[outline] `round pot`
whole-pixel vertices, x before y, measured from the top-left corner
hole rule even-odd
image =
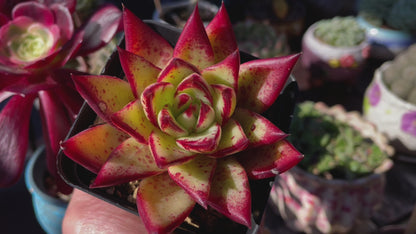
[[[363,109],[364,117],[371,122],[382,132],[388,137],[391,143],[396,149],[396,151],[403,152],[416,156],[416,106],[403,100],[389,90],[384,83],[382,73],[390,66],[391,62],[387,62],[375,71],[373,79],[369,86],[367,87],[364,98]]]
[[[34,210],[36,217],[40,225],[46,233],[51,234],[62,233],[62,222],[68,203],[58,198],[50,196],[46,191],[44,180],[47,174],[45,147],[43,146],[38,148],[31,157],[25,169],[25,181],[28,191],[31,193]]]
[[[358,23],[364,28],[366,29],[366,34],[367,40],[371,45],[371,51],[370,56],[378,59],[382,59],[389,60],[393,58],[412,44],[416,42],[416,37],[411,34],[406,32],[385,27],[379,27],[375,26],[370,23],[362,16],[358,16],[357,19]]]
[[[359,233],[370,233],[371,229],[370,219],[383,198],[385,182],[385,173],[379,173],[351,181],[343,180],[329,180],[311,174],[296,166],[290,170],[280,175],[275,182],[270,195],[272,205],[282,217],[288,227],[294,230],[309,233],[347,233],[353,231]],[[391,164],[384,169],[384,171],[390,168]]]
[[[303,53],[302,58],[302,64],[311,71],[311,76],[318,76],[324,80],[349,82],[354,83],[363,69],[367,57],[369,52],[369,44],[365,41],[356,46],[350,47],[335,47],[327,44],[318,39],[314,36],[314,32],[317,26],[318,22],[316,22],[309,27],[305,33],[302,40],[302,49]]]

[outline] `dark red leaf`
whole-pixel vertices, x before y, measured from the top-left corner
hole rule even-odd
[[[28,146],[28,140],[30,116],[35,95],[29,95],[25,97],[19,96],[15,96],[10,99],[0,114],[0,135],[2,136],[0,139],[0,187],[12,186],[20,177],[23,171],[26,154]]]

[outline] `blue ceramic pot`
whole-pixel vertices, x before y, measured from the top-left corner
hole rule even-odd
[[[375,58],[389,60],[395,57],[399,53],[403,51],[408,48],[411,44],[416,43],[416,36],[404,31],[395,30],[385,27],[378,27],[371,24],[367,21],[361,16],[358,16],[357,19],[358,23],[367,30],[367,38],[368,42],[372,45],[372,50],[370,55]]]
[[[68,203],[60,199],[51,196],[45,192],[44,180],[47,174],[46,162],[45,147],[43,146],[37,149],[31,157],[25,169],[25,181],[27,188],[31,194],[34,209],[37,220],[46,233],[52,234],[62,233],[62,222]]]

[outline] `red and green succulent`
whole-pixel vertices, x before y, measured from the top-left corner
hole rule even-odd
[[[95,11],[89,20],[78,26],[74,22],[73,17],[76,4],[76,0],[54,0],[40,1],[16,0],[8,1],[0,0],[0,100],[1,104],[0,121],[0,133],[2,137],[0,143],[0,187],[12,186],[22,174],[28,148],[29,126],[34,100],[39,100],[43,131],[47,153],[47,160],[48,168],[52,175],[57,177],[56,162],[56,156],[59,149],[59,142],[64,139],[83,102],[74,85],[70,73],[82,73],[78,69],[74,69],[67,66],[68,62],[97,50],[107,44],[113,37],[119,28],[121,17],[121,10],[112,5],[106,5]]]
[[[167,41],[128,10],[124,8],[123,17],[125,36],[125,49],[118,48],[119,57],[126,79],[102,75],[74,75],[73,79],[77,89],[90,106],[105,123],[92,126],[63,142],[61,146],[66,155],[97,175],[90,187],[94,188],[112,186],[140,179],[137,194],[137,209],[149,232],[162,233],[171,231],[183,222],[197,203],[205,208],[209,206],[238,223],[251,227],[251,193],[248,180],[273,177],[297,164],[304,157],[284,138],[288,135],[260,114],[272,105],[283,88],[299,55],[255,60],[241,64],[238,48],[224,4],[206,29],[200,18],[197,6],[187,22],[174,48]]]

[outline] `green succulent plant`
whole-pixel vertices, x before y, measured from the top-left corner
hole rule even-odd
[[[414,33],[416,32],[416,14],[413,13],[416,11],[416,1],[412,0],[360,0],[358,5],[358,9],[360,13],[364,18],[372,24],[376,26],[381,26],[386,25],[393,28]]]
[[[295,110],[290,130],[291,134],[289,141],[301,151],[306,156],[298,165],[305,170],[313,174],[330,179],[334,178],[339,179],[356,179],[372,173],[375,169],[381,165],[388,155],[369,139],[362,136],[359,132],[349,125],[331,115],[325,114],[316,109],[313,102],[308,101],[299,104]]]
[[[389,90],[402,99],[413,104],[416,104],[416,49],[416,45],[412,45],[406,50],[399,54],[383,72],[383,80]]]
[[[345,17],[336,17],[329,19],[325,19],[318,22],[314,34],[319,39],[327,44],[338,47],[349,47],[358,45],[365,40],[366,35],[365,31],[357,22],[355,17],[351,16],[347,16]]]

